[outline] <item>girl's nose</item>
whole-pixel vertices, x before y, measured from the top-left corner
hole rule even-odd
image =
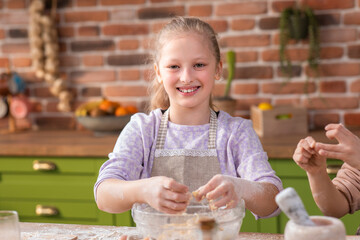
[[[187,84],[191,82],[192,82],[192,77],[191,70],[184,68],[182,72],[181,71],[180,81],[183,83]]]

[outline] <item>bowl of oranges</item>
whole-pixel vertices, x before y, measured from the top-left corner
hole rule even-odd
[[[118,134],[125,126],[129,122],[132,115],[138,112],[137,106],[131,105],[123,105],[117,102],[108,100],[107,99],[103,99],[99,101],[94,101],[85,103],[81,105],[76,109],[75,114],[78,123],[87,129],[93,131],[97,135],[109,133],[113,133]]]

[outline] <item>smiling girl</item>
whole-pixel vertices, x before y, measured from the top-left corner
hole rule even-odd
[[[237,206],[240,199],[244,199],[246,208],[253,212],[256,217],[268,217],[277,215],[279,211],[274,199],[276,194],[282,189],[282,183],[270,166],[268,159],[257,136],[252,127],[251,121],[238,117],[233,117],[223,111],[215,112],[212,105],[211,95],[216,80],[221,79],[222,65],[217,37],[210,25],[198,19],[177,17],[165,26],[157,36],[153,60],[155,77],[151,85],[151,111],[148,115],[143,113],[136,113],[121,133],[109,158],[102,166],[94,189],[97,205],[102,210],[113,213],[128,211],[134,203],[146,203],[160,211],[168,213],[181,213],[186,209],[191,196],[190,192],[194,192],[198,201],[205,197],[212,202],[212,207],[218,208],[223,206],[230,208]]]

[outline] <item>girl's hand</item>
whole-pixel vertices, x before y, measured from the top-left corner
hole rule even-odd
[[[147,179],[147,183],[144,187],[143,193],[145,202],[157,210],[166,213],[172,214],[176,214],[181,213],[185,211],[189,202],[191,195],[188,191],[188,187],[175,181],[174,179],[162,176],[158,176]]]
[[[316,143],[315,149],[318,151],[321,156],[328,158],[333,158],[342,160],[350,165],[355,168],[360,169],[360,139],[341,124],[330,124],[325,127],[326,132],[326,136],[330,139],[336,139],[338,142],[338,144],[330,144]]]
[[[309,137],[300,140],[295,151],[293,155],[293,160],[302,168],[306,171],[311,174],[314,174],[318,172],[326,169],[326,158],[318,154],[315,149],[315,145],[317,144],[313,138],[309,136]]]
[[[198,189],[193,194],[196,200],[199,201],[203,200],[205,197],[209,201],[211,210],[216,209],[220,207],[226,206],[226,208],[231,208],[236,207],[240,199],[237,195],[235,190],[236,188],[234,180],[232,177],[219,174],[217,174],[206,184]]]

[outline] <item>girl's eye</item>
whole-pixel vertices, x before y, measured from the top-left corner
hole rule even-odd
[[[176,65],[171,65],[167,68],[174,69],[178,69],[180,67]]]
[[[196,68],[201,68],[205,66],[205,64],[199,63],[198,63],[193,66]]]

